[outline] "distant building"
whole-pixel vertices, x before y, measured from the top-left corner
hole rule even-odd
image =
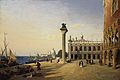
[[[102,60],[103,64],[111,66],[113,66],[113,68],[116,68],[117,65],[120,64],[120,0],[104,0],[104,36],[103,51]]]
[[[54,60],[56,57],[56,53],[54,49],[54,47],[51,51],[51,55]]]
[[[100,41],[91,41],[85,40],[83,36],[82,36],[80,40],[76,39],[78,38],[72,40],[70,35],[70,39],[68,41],[68,51],[69,59],[74,60],[84,59],[82,60],[86,59],[99,60],[101,56],[102,52],[102,42]]]
[[[41,57],[46,56],[48,56],[48,54],[40,54]]]

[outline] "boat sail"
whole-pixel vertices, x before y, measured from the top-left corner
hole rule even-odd
[[[9,49],[9,62],[15,62],[16,61],[16,57],[13,53],[11,49]]]

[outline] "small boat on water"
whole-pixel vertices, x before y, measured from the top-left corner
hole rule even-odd
[[[28,61],[24,62],[27,64],[32,63],[36,63],[37,61],[36,62],[37,58],[36,56],[31,56],[31,53],[29,57],[28,56]]]
[[[24,63],[28,64],[31,63],[36,63],[36,61],[35,56],[29,56],[28,61]]]
[[[14,55],[11,49],[9,51],[8,64],[10,66],[14,66],[19,64],[16,62],[16,58],[15,53]]]
[[[46,59],[42,58],[37,52],[37,56],[31,56],[30,54],[28,61],[24,63],[27,63],[25,64],[33,63],[46,61]]]

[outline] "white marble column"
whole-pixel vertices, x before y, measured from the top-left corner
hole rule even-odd
[[[62,29],[61,27],[60,29],[62,33],[62,60],[64,64],[66,60],[65,59],[66,46],[66,32],[68,31],[66,27],[66,24],[63,23],[62,25]]]
[[[91,53],[91,59],[93,59],[93,53]]]
[[[65,42],[65,35],[66,37],[65,33],[62,33],[62,59],[64,64],[65,62],[65,50],[66,52],[65,45],[66,47]]]
[[[81,56],[83,60],[84,58],[84,54],[82,52]]]

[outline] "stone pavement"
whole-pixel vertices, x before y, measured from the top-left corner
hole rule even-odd
[[[69,63],[66,64],[60,67],[56,68],[55,67],[53,68],[54,70],[46,73],[50,73],[44,77],[46,78],[44,79],[49,80],[120,80],[119,73],[120,75],[120,69],[117,69],[115,70],[110,67],[106,66],[101,66],[97,64],[89,65],[86,64],[83,68],[80,68],[78,64],[80,62],[76,61],[75,62]]]
[[[24,78],[24,80],[120,80],[120,75],[119,77],[120,71],[120,69],[117,69],[115,70],[110,67],[106,66],[101,66],[97,64],[90,65],[84,64],[86,65],[82,68],[79,67],[79,62],[77,61],[75,61],[71,63],[61,64],[53,62],[54,63],[44,62],[46,63],[41,63],[42,65],[42,70],[40,71],[40,75],[38,76],[33,77],[28,79]],[[23,80],[23,78],[20,79],[20,77],[16,77],[16,78],[10,80]]]

